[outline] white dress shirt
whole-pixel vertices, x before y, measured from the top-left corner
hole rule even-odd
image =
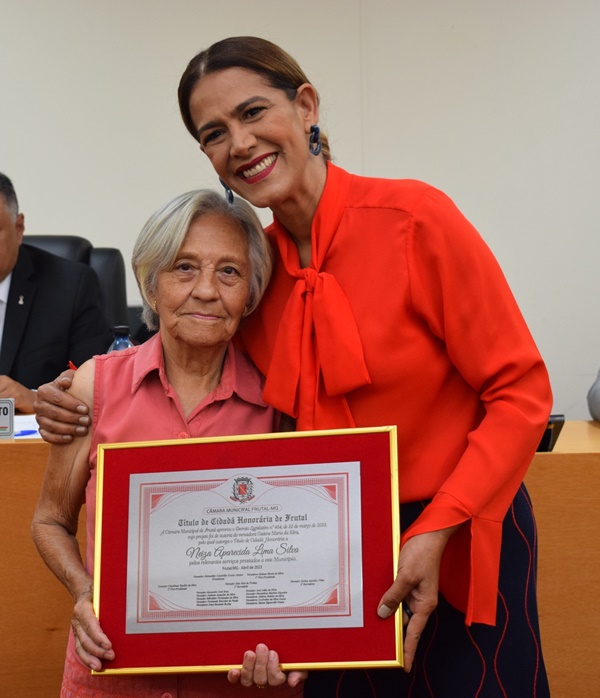
[[[7,304],[10,285],[12,275],[12,271],[4,280],[0,282],[0,349],[2,345],[2,341],[6,311]]]

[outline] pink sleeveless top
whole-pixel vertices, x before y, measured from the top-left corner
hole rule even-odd
[[[279,428],[279,414],[261,399],[263,378],[244,353],[229,345],[219,386],[200,403],[189,417],[185,417],[177,396],[167,381],[160,336],[156,335],[145,343],[134,348],[95,357],[94,405],[92,441],[90,453],[90,478],[86,490],[86,507],[87,535],[86,568],[93,575],[97,445],[101,443],[172,439],[252,433],[269,433]],[[94,676],[77,659],[71,631],[60,698],[189,698],[200,695],[205,698],[252,697],[262,695],[259,688],[228,684],[225,674]],[[269,693],[287,698],[303,696],[303,685],[293,689],[286,686],[269,689]]]

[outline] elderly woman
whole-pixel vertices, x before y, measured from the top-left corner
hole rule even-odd
[[[239,200],[230,205],[215,192],[195,191],[176,198],[150,217],[135,245],[132,263],[143,298],[145,323],[160,332],[141,346],[92,358],[77,370],[70,392],[86,404],[95,418],[91,433],[67,446],[53,446],[33,524],[33,538],[44,561],[74,597],[75,605],[61,693],[62,697],[200,696],[205,697],[253,695],[269,684],[272,693],[288,696],[302,696],[301,673],[293,672],[288,679],[279,669],[278,656],[263,645],[245,654],[242,670],[231,670],[228,683],[222,675],[91,676],[89,669],[99,670],[115,656],[109,638],[104,634],[92,609],[92,591],[97,447],[98,443],[272,432],[279,427],[279,414],[262,400],[262,378],[252,364],[231,342],[242,317],[254,311],[267,285],[271,271],[270,250],[259,222],[251,207]],[[87,560],[83,565],[75,537],[79,513],[84,497],[87,504]],[[202,661],[202,637],[198,636],[198,662]]]

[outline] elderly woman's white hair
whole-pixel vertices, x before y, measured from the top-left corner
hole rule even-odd
[[[154,312],[149,295],[156,292],[158,273],[172,266],[192,222],[208,214],[222,215],[237,223],[247,237],[251,270],[249,299],[245,315],[251,313],[258,305],[268,285],[272,268],[272,258],[271,249],[258,217],[250,205],[237,197],[230,204],[219,194],[211,190],[194,190],[181,195],[168,202],[153,214],[144,226],[138,237],[133,250],[132,265],[143,300],[142,320],[150,330],[158,329],[158,315]]]

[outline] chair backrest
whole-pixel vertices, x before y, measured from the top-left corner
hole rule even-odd
[[[73,235],[25,235],[23,239],[25,243],[61,257],[82,263],[89,264],[90,252],[92,245],[90,241],[82,237]]]
[[[112,327],[119,325],[128,325],[128,316],[126,286],[126,276],[124,260],[121,251],[116,248],[93,247],[90,251],[90,258],[89,263],[99,277],[106,313]]]
[[[122,254],[117,248],[94,248],[90,241],[80,236],[68,235],[26,235],[22,238],[24,243],[34,246],[61,257],[87,264],[93,268],[98,277],[102,294],[105,311],[111,326],[128,324],[128,319],[125,266]]]

